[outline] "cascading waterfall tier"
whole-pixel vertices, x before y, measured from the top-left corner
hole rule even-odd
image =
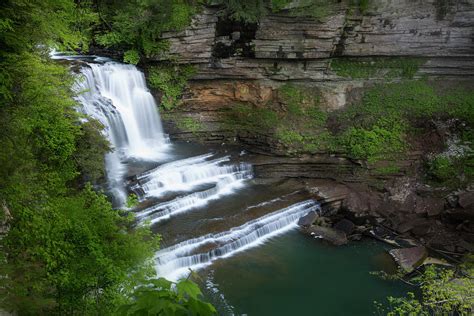
[[[246,163],[230,164],[225,164],[231,161],[229,156],[212,159],[213,154],[206,154],[169,163],[160,166],[137,177],[138,184],[132,186],[132,190],[138,194],[142,200],[152,197],[159,198],[168,193],[173,192],[192,192],[186,195],[177,197],[173,200],[157,204],[137,213],[137,217],[140,221],[149,220],[153,224],[171,217],[205,205],[210,201],[220,198],[222,196],[233,193],[237,188],[242,187],[245,180],[252,178],[253,174],[251,165]],[[204,185],[210,186],[210,188],[194,191]]]
[[[115,205],[122,206],[126,199],[124,175],[131,160],[145,160],[158,162],[167,156],[168,141],[163,132],[155,101],[146,87],[143,74],[133,66],[107,61],[103,63],[86,63],[81,69],[81,79],[76,82],[77,99],[82,105],[79,110],[102,123],[105,128],[104,132],[114,149],[106,158],[108,183],[111,191],[116,199]],[[129,188],[136,193],[142,202],[155,202],[156,204],[135,213],[140,222],[151,221],[152,224],[178,216],[185,216],[187,212],[203,207],[211,201],[232,193],[244,185],[245,181],[253,177],[252,166],[246,163],[232,161],[230,156],[221,157],[211,153],[165,163],[135,177],[134,184]],[[312,200],[306,200],[249,221],[242,225],[219,233],[212,233],[185,241],[157,252],[155,259],[157,274],[175,280],[189,272],[189,268],[196,270],[211,264],[216,259],[229,257],[241,251],[260,245],[270,238],[296,227],[297,220],[309,211],[321,209],[319,204]],[[247,207],[247,210],[262,208],[282,200],[282,197]]]
[[[123,163],[129,159],[154,160],[162,158],[165,154],[168,142],[164,134],[156,104],[152,95],[147,89],[143,73],[137,70],[136,66],[112,62],[100,63],[88,63],[81,68],[81,75],[76,84],[75,89],[78,93],[77,99],[82,106],[79,110],[99,121],[105,126],[105,134],[113,147],[114,151],[106,156],[106,166],[109,188],[116,200],[114,204],[123,205],[126,198],[125,190],[123,186],[123,177],[125,170]]]
[[[209,234],[182,242],[168,248],[158,251],[156,255],[156,270],[159,275],[170,279],[175,280],[187,274],[189,269],[196,270],[207,266],[217,259],[229,257],[239,252],[259,245],[270,238],[297,227],[297,220],[308,212],[320,210],[320,205],[313,200],[306,200],[283,209],[266,215],[224,232],[216,234]]]

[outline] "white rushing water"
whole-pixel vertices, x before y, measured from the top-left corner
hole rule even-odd
[[[114,150],[114,151],[106,156],[106,168],[109,187],[116,200],[115,204],[122,205],[126,199],[126,194],[123,186],[125,169],[123,163],[129,159],[155,160],[163,157],[167,148],[167,141],[162,129],[161,123],[156,104],[152,95],[147,89],[143,73],[137,70],[135,66],[111,62],[107,62],[103,64],[89,63],[81,69],[81,77],[77,81],[75,89],[78,93],[77,99],[82,106],[80,110],[86,114],[98,120],[104,125],[106,135]]]
[[[176,280],[186,275],[189,271],[189,269],[196,270],[207,266],[217,259],[228,257],[247,249],[257,246],[261,244],[270,238],[281,234],[296,227],[298,219],[310,211],[316,211],[320,209],[319,204],[312,200],[307,200],[293,205],[278,211],[266,215],[229,230],[216,234],[209,234],[196,238],[190,239],[159,251],[156,255],[156,268],[158,275],[165,277],[172,280]]]
[[[163,132],[156,104],[151,94],[146,87],[144,75],[133,66],[107,61],[103,63],[87,63],[81,68],[82,80],[78,80],[75,89],[79,92],[77,99],[82,106],[80,110],[85,114],[99,120],[105,127],[105,134],[115,150],[106,156],[106,166],[109,188],[116,200],[115,205],[123,206],[126,200],[125,175],[127,171],[127,164],[132,160],[144,160],[158,162],[168,156],[168,142]],[[166,220],[172,220],[176,216],[186,216],[186,213],[204,207],[211,201],[233,193],[253,177],[252,166],[246,163],[234,163],[229,156],[220,157],[210,153],[161,164],[135,177],[135,184],[129,188],[139,196],[141,203],[155,201],[156,204],[135,213],[140,223],[149,221],[153,224]],[[156,257],[156,270],[159,275],[175,280],[189,272],[189,269],[197,270],[210,264],[216,259],[225,258],[263,243],[270,238],[296,227],[297,220],[308,212],[319,209],[319,204],[312,200],[307,200],[250,221],[242,225],[220,233],[206,235],[188,240],[157,252]],[[280,201],[287,196],[282,196],[246,209],[262,207]]]
[[[207,154],[176,161],[162,165],[155,169],[138,176],[138,183],[131,188],[143,199],[151,197],[161,197],[167,193],[172,192],[187,192],[188,194],[181,196],[169,201],[152,206],[137,213],[137,218],[141,221],[150,220],[152,224],[168,219],[173,216],[204,206],[209,202],[217,199],[225,195],[231,194],[244,185],[244,181],[253,177],[251,164],[242,163],[238,164],[227,164],[230,160],[230,156],[212,159],[213,154]],[[207,185],[211,188],[194,191],[203,185]]]

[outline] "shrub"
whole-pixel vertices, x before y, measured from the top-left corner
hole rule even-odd
[[[195,66],[189,65],[185,65],[163,64],[163,65],[152,67],[149,72],[148,81],[151,87],[159,89],[162,94],[160,105],[166,110],[171,110],[178,104],[179,98],[182,94],[186,86],[188,81],[196,72]]]
[[[444,181],[448,180],[457,174],[456,169],[453,163],[449,157],[443,156],[437,156],[428,163],[428,172],[430,176],[436,180],[440,181]]]
[[[397,154],[401,153],[405,149],[404,134],[404,128],[398,124],[388,128],[387,124],[375,124],[371,129],[358,128],[352,127],[341,136],[341,142],[351,156],[360,159],[366,159],[370,164],[378,160],[390,158]]]
[[[124,52],[123,61],[130,64],[137,65],[140,60],[140,56],[138,51],[134,49]]]
[[[300,145],[303,142],[304,138],[300,133],[294,130],[288,129],[284,128],[286,129],[281,129],[277,131],[276,136],[282,143],[288,146]]]

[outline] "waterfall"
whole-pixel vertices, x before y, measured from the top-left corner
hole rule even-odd
[[[100,121],[105,126],[105,133],[114,150],[106,156],[106,167],[109,189],[116,200],[114,204],[123,205],[126,199],[126,195],[123,180],[125,169],[124,162],[130,159],[156,160],[164,156],[167,146],[167,141],[162,129],[161,123],[156,104],[153,97],[146,87],[144,75],[135,66],[109,62],[103,64],[97,63],[89,63],[81,68],[81,76],[76,82],[75,89],[78,93],[77,99],[81,105],[80,111]]]
[[[105,127],[104,132],[114,150],[106,155],[106,167],[109,189],[115,199],[114,204],[122,207],[126,200],[125,175],[134,160],[161,161],[170,154],[168,149],[169,144],[163,132],[157,108],[153,97],[146,87],[144,75],[133,66],[121,64],[106,59],[100,62],[85,63],[80,71],[81,75],[74,86],[78,94],[76,98],[81,105],[78,110],[102,123]],[[211,201],[233,193],[245,184],[246,180],[253,178],[252,166],[247,163],[232,161],[232,157],[210,153],[174,161],[162,163],[157,167],[135,176],[133,182],[128,188],[137,194],[147,207],[135,212],[139,223],[150,222],[154,224],[167,220],[173,221],[174,216],[186,216],[187,212],[200,210]],[[155,257],[156,270],[159,275],[175,280],[184,275],[191,269],[196,270],[207,266],[217,259],[229,257],[237,253],[259,245],[271,238],[296,227],[297,220],[308,212],[320,209],[319,204],[312,200],[306,200],[249,221],[242,225],[219,233],[210,233],[197,238],[187,240],[157,252]],[[298,192],[298,191],[247,207],[244,211],[266,207]]]
[[[181,242],[173,246],[164,249],[157,252],[156,257],[156,269],[158,274],[167,278],[175,280],[185,275],[191,269],[196,270],[207,266],[217,259],[229,257],[239,252],[259,245],[272,237],[276,236],[296,227],[297,220],[308,212],[321,210],[319,204],[312,200],[306,200],[283,209],[266,215],[229,230],[216,234],[209,234]]]
[[[225,195],[233,193],[236,189],[242,187],[245,180],[252,178],[253,174],[251,165],[246,163],[234,164],[227,164],[230,160],[230,156],[212,159],[213,154],[207,154],[176,161],[162,165],[137,177],[138,183],[131,188],[143,199],[151,197],[161,197],[167,193],[172,192],[192,192],[186,195],[178,197],[170,201],[158,204],[150,207],[137,213],[137,217],[140,221],[149,220],[153,224],[184,212],[204,206],[210,201],[215,200]],[[194,191],[203,185],[211,186],[211,188]]]

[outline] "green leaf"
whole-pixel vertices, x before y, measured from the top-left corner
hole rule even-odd
[[[189,280],[183,280],[179,282],[178,282],[176,286],[177,288],[178,294],[182,296],[187,296],[196,300],[198,296],[202,294],[198,286],[193,282]]]

